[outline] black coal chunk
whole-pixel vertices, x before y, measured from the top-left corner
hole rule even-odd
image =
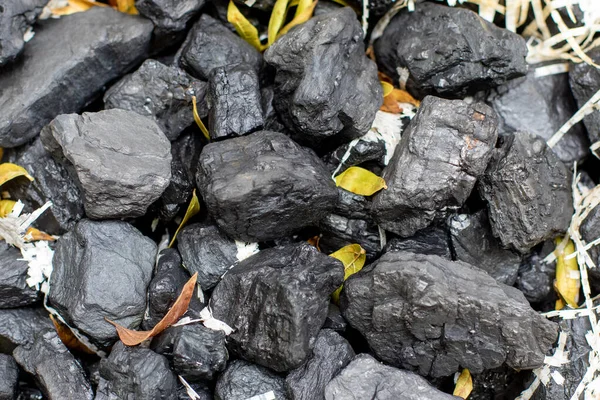
[[[434,400],[451,400],[457,398],[442,392],[433,387],[423,378],[413,373],[382,364],[367,354],[359,354],[335,378],[328,383],[325,392],[325,400],[362,400],[366,399],[399,400],[419,400],[423,399]]]
[[[0,400],[11,400],[16,399],[17,395],[18,378],[19,372],[17,364],[13,357],[9,355],[0,354]]]
[[[0,147],[17,147],[37,135],[43,127],[59,114],[77,112],[100,94],[106,84],[118,77],[143,60],[148,50],[153,26],[150,21],[115,11],[109,7],[94,7],[88,11],[45,21],[37,27],[35,36],[25,47],[23,59],[0,73],[0,109]]]
[[[48,316],[48,312],[44,309],[24,308],[18,308],[14,309],[0,309],[0,353],[11,354],[17,346],[32,343],[37,333],[44,330],[54,329],[53,325]]]
[[[106,109],[116,108],[133,111],[153,119],[157,122],[169,140],[173,141],[181,134],[184,129],[195,123],[192,111],[192,96],[196,96],[199,115],[204,118],[207,114],[205,101],[206,83],[193,78],[179,68],[165,65],[153,59],[147,59],[138,70],[124,77],[106,92],[103,99]]]
[[[85,375],[83,368],[64,345],[54,329],[38,332],[33,343],[20,346],[14,350],[13,355],[17,362],[24,370],[33,375],[40,388],[49,400],[76,399],[93,399],[94,395],[90,384]]]
[[[208,101],[209,115],[209,132],[212,139],[217,139],[244,135],[260,129],[264,124],[261,103],[261,98],[258,75],[251,64],[236,64],[212,69],[209,79]]]
[[[41,136],[44,146],[55,159],[67,167],[73,178],[77,179],[82,189],[85,211],[88,217],[96,219],[104,219],[142,216],[153,202],[159,198],[169,183],[171,176],[171,149],[169,141],[156,123],[151,119],[130,111],[113,109],[94,113],[60,115],[42,130]]]
[[[525,257],[519,268],[517,280],[515,286],[523,293],[527,300],[533,303],[541,302],[548,298],[549,295],[554,292],[554,282],[556,265],[555,262],[550,263],[544,262],[544,258],[555,249],[553,241],[547,241],[540,251],[534,251]],[[592,270],[590,270],[590,276],[592,276]]]
[[[545,353],[552,347],[557,335],[557,326],[533,310],[520,291],[514,288],[498,283],[486,273],[466,263],[449,261],[439,257],[405,252],[388,252],[377,261],[351,277],[345,282],[340,304],[343,315],[354,328],[361,332],[378,358],[391,365],[415,371],[424,376],[439,377],[448,376],[458,371],[460,367],[467,368],[474,374],[505,364],[516,369],[532,369],[543,365]]]
[[[30,287],[26,281],[28,277],[27,273],[29,266],[27,261],[22,260],[21,252],[16,248],[3,241],[0,244],[0,308],[13,308],[30,305],[36,303],[40,298],[39,292],[34,287]]]
[[[537,244],[560,234],[568,228],[573,212],[570,172],[541,137],[523,132],[518,134],[505,136],[499,148],[495,149],[487,170],[480,182],[480,193],[488,202],[489,217],[493,233],[500,241],[504,247],[510,247],[524,253]]]
[[[406,238],[400,238],[394,237],[389,240],[384,248],[384,252],[397,251],[404,251],[421,254],[436,255],[449,260],[453,259],[450,247],[449,234],[446,227],[435,224],[419,231],[413,236]]]
[[[600,90],[600,71],[593,66],[584,62],[579,64],[571,63],[569,71],[569,79],[572,92],[577,102],[578,107],[582,107],[590,98]],[[583,122],[587,130],[588,135],[591,142],[595,142],[600,140],[600,112],[593,112],[584,117]],[[587,54],[596,63],[600,62],[600,48],[591,49]]]
[[[364,55],[363,32],[352,8],[346,7],[337,11],[313,17],[308,21],[292,30],[275,42],[265,53],[265,61],[276,69],[274,105],[286,127],[296,133],[295,138],[304,143],[317,147],[326,140],[332,144],[338,144],[363,135],[368,131],[382,102],[382,89],[378,81],[376,65]]]
[[[42,12],[43,8],[49,0],[26,0],[12,1],[3,1],[1,5],[2,9],[0,13],[0,67],[3,67],[9,63],[13,62],[22,51],[25,44],[24,36],[31,27]]]
[[[322,236],[319,243],[319,247],[326,253],[331,253],[349,244],[356,243],[366,250],[368,258],[375,257],[381,248],[380,234],[377,226],[371,218],[367,219],[354,219],[336,214],[330,214],[324,218],[319,222],[319,226]]]
[[[272,392],[277,400],[285,400],[289,399],[285,392],[284,379],[268,369],[242,360],[235,360],[229,364],[227,368],[217,381],[215,392],[215,400],[245,400],[255,396],[267,393]]]
[[[286,378],[286,387],[291,398],[295,400],[324,400],[325,387],[333,377],[349,363],[354,358],[355,354],[348,341],[334,331],[325,329],[320,331],[315,342],[311,358],[300,367],[294,370],[290,371]]]
[[[162,33],[175,33],[185,30],[189,21],[194,17],[205,4],[205,0],[179,0],[176,2],[169,0],[137,0],[135,5],[140,14],[153,22],[157,30]]]
[[[100,369],[100,379],[95,400],[124,399],[149,400],[177,400],[177,378],[169,368],[168,360],[163,356],[158,354],[147,348],[137,347],[128,347],[119,341],[113,347],[109,357],[101,360]]]
[[[338,196],[336,188],[323,163],[311,150],[303,148],[283,134],[269,131],[261,131],[249,135],[207,145],[201,153],[197,177],[197,184],[210,214],[220,228],[233,239],[251,242],[277,239],[292,234],[301,228],[315,224],[332,210]]]
[[[253,67],[256,72],[260,72],[263,63],[262,56],[255,48],[221,23],[207,14],[202,14],[200,18],[189,33],[176,58],[183,67],[194,76],[203,80],[208,80],[211,72],[215,68],[237,63],[244,63]]]
[[[67,322],[88,336],[95,344],[105,347],[113,343],[117,337],[116,329],[104,319],[106,318],[130,329],[136,329],[142,321],[146,305],[146,291],[152,275],[156,252],[156,245],[128,223],[120,221],[107,221],[97,222],[85,219],[77,224],[74,230],[61,237],[58,241],[53,259],[53,270],[50,281],[49,300]]]
[[[327,317],[323,326],[323,329],[330,329],[339,332],[344,332],[347,327],[347,323],[341,314],[341,312],[338,306],[332,303],[328,304],[328,312]]]
[[[308,358],[315,339],[326,318],[328,310],[329,296],[343,282],[343,266],[338,260],[320,253],[312,246],[306,243],[263,250],[239,263],[228,272],[214,290],[211,299],[211,304],[215,318],[223,321],[236,330],[228,338],[229,348],[236,354],[248,360],[281,372],[296,368]]]
[[[323,158],[332,173],[337,169],[341,172],[350,167],[358,165],[370,161],[376,162],[382,166],[386,155],[385,143],[382,141],[374,141],[362,139],[356,139],[356,142],[346,143],[340,146],[335,150],[327,155]]]
[[[449,100],[428,96],[423,101],[417,113],[404,132],[391,160],[382,175],[388,187],[374,196],[372,210],[374,217],[381,227],[404,237],[412,236],[415,232],[428,226],[436,216],[444,213],[447,208],[458,208],[466,201],[479,177],[485,171],[497,138],[497,116],[490,107],[482,103],[468,104],[461,100]]]
[[[525,75],[528,68],[525,60],[527,49],[524,39],[518,35],[484,20],[474,12],[467,9],[450,7],[426,2],[417,6],[414,12],[403,10],[392,19],[381,37],[375,43],[374,49],[380,69],[391,77],[402,80],[407,79],[407,87],[410,92],[419,97],[432,94],[444,97],[462,97],[466,94],[475,92],[500,85],[511,79]]]

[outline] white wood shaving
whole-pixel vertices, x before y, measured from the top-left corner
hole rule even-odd
[[[28,42],[34,37],[35,33],[33,30],[32,26],[28,27],[24,34],[23,38],[24,42]]]
[[[179,380],[185,388],[186,389],[186,393],[189,397],[192,400],[202,400],[200,396],[189,384],[181,375],[177,375]]]
[[[547,142],[548,146],[552,148],[556,145],[565,134],[576,124],[581,121],[584,117],[597,110],[599,106],[597,105],[600,101],[600,90],[599,90],[561,127]]]
[[[182,318],[176,323],[171,326],[175,327],[187,325],[198,323],[204,321],[201,319],[192,319],[192,318],[188,316],[183,318]]]
[[[382,227],[378,225],[378,229],[380,241],[380,250],[383,250],[385,246],[387,243],[387,239],[385,230]]]
[[[547,65],[540,67],[536,68],[535,71],[534,76],[537,78],[552,75],[560,74],[565,73],[569,71],[569,63],[556,63],[554,64]]]
[[[563,376],[561,375],[559,371],[553,371],[551,374],[552,379],[559,385],[561,386],[563,385],[565,380]]]
[[[224,322],[217,319],[213,317],[212,312],[208,306],[201,310],[200,314],[201,320],[204,326],[210,329],[220,331],[222,331],[228,336],[235,330]]]
[[[236,240],[235,243],[237,248],[237,252],[236,256],[238,261],[241,261],[259,252],[259,247],[258,243],[248,243]]]

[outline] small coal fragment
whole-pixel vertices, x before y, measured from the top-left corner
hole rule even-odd
[[[334,258],[324,255],[307,243],[301,243],[292,245],[263,250],[239,263],[229,270],[214,290],[211,299],[214,317],[223,321],[236,330],[228,337],[229,348],[236,354],[248,360],[281,372],[297,368],[308,358],[315,339],[326,318],[328,311],[329,296],[343,281],[343,264]]]
[[[186,29],[188,23],[199,11],[205,5],[205,0],[179,0],[176,2],[169,0],[137,0],[135,4],[136,8],[142,16],[151,20],[158,31],[166,33],[173,33],[180,32]]]
[[[107,91],[104,96],[105,109],[117,108],[132,111],[155,120],[169,140],[173,141],[181,134],[184,129],[195,123],[192,111],[192,96],[196,96],[199,116],[204,118],[207,114],[205,99],[206,91],[206,83],[193,78],[179,68],[165,65],[156,60],[148,59],[142,64],[138,70],[124,77]]]
[[[209,213],[221,229],[233,239],[251,242],[271,240],[291,235],[301,228],[315,224],[332,210],[338,196],[336,188],[323,163],[311,150],[303,148],[283,134],[269,131],[261,131],[249,135],[207,145],[201,153],[197,177],[197,185],[207,206]]]
[[[285,380],[268,369],[242,360],[236,360],[228,364],[227,368],[217,381],[215,392],[215,400],[246,400],[254,396],[272,392],[277,400],[288,400],[285,389]]]
[[[600,70],[593,66],[584,62],[578,64],[570,63],[569,75],[570,87],[580,109],[590,98],[600,90]],[[590,140],[593,143],[600,140],[600,112],[591,112],[582,120],[585,126]],[[585,53],[596,63],[600,62],[600,48],[595,48]]]
[[[14,309],[0,309],[0,353],[11,354],[16,347],[20,345],[24,345],[32,343],[37,333],[44,330],[54,329],[53,325],[48,316],[48,312],[44,309],[24,308],[18,308]]]
[[[99,219],[134,217],[143,215],[150,204],[159,198],[169,183],[171,176],[171,148],[168,140],[155,122],[134,112],[116,109],[112,109],[94,113],[60,115],[42,130],[41,136],[44,146],[55,159],[67,167],[73,178],[77,179],[82,188],[85,211],[89,218]]]
[[[54,329],[38,332],[33,343],[19,346],[13,351],[13,356],[22,369],[33,375],[40,388],[49,400],[67,400],[94,399],[92,388],[85,375],[83,368],[64,345]]]
[[[212,69],[208,84],[209,132],[212,139],[219,139],[244,135],[260,129],[264,124],[258,75],[251,64],[236,64]]]
[[[319,225],[322,235],[318,246],[326,253],[331,253],[349,244],[356,243],[360,245],[366,251],[369,258],[374,258],[381,248],[381,244],[379,230],[377,226],[371,218],[366,220],[360,219],[353,219],[343,216],[335,214],[331,214],[319,221]]]
[[[399,251],[404,251],[421,254],[436,255],[449,260],[453,259],[450,247],[449,236],[446,227],[439,226],[435,224],[419,231],[413,236],[406,238],[399,238],[395,237],[390,239],[384,248],[384,252]]]
[[[344,144],[340,146],[335,150],[324,157],[324,160],[332,173],[337,169],[343,171],[352,166],[356,166],[369,161],[375,161],[383,167],[383,163],[386,153],[385,143],[382,141],[375,141],[358,139],[354,145],[353,142]]]
[[[13,357],[9,355],[0,354],[0,400],[11,400],[16,399],[17,395],[18,378],[19,372],[17,364]]]
[[[262,56],[255,48],[221,23],[207,14],[202,14],[200,18],[189,33],[176,58],[182,66],[192,75],[203,80],[209,80],[211,71],[215,68],[238,63],[244,63],[249,65],[259,74],[263,63]]]
[[[424,376],[437,377],[448,376],[466,367],[474,374],[505,364],[514,369],[534,369],[543,364],[546,351],[550,349],[557,337],[557,326],[533,310],[520,291],[514,288],[498,283],[486,273],[466,263],[446,260],[441,257],[404,252],[388,252],[372,264],[346,280],[339,305],[346,320],[366,338],[372,350],[379,359],[391,365],[415,371]]]
[[[85,219],[77,224],[74,230],[61,237],[58,241],[53,259],[53,270],[50,281],[49,301],[69,324],[89,336],[94,343],[102,347],[107,347],[117,339],[116,329],[104,319],[106,318],[130,329],[135,329],[141,324],[146,306],[146,290],[150,282],[155,262],[156,246],[153,242],[128,223],[120,221],[107,221],[97,222]]]
[[[16,147],[37,136],[41,129],[59,114],[78,112],[100,94],[106,84],[118,77],[143,60],[148,50],[153,26],[148,20],[118,12],[109,7],[94,7],[88,11],[45,21],[37,25],[35,37],[25,46],[23,57],[0,74],[0,120],[0,147]]]
[[[355,13],[351,8],[346,7],[337,11],[317,16],[291,30],[270,46],[264,56],[266,61],[276,69],[274,105],[286,127],[295,132],[294,138],[310,146],[319,147],[325,140],[337,142],[331,144],[335,145],[361,136],[368,131],[382,102],[382,89],[378,80],[376,65],[364,54],[363,32]]]
[[[458,398],[451,395],[443,393],[432,386],[423,378],[413,373],[382,364],[367,354],[359,354],[333,379],[326,386],[324,399],[329,400],[362,400],[366,399],[389,400],[450,400]]]
[[[0,6],[2,10],[0,13],[0,68],[14,61],[22,51],[25,44],[25,37],[49,0],[21,0],[17,1],[8,0],[0,2]]]
[[[565,232],[569,225],[573,212],[570,172],[541,137],[523,132],[522,133],[504,136],[499,148],[494,149],[488,168],[481,180],[479,188],[482,196],[488,203],[489,217],[493,233],[500,241],[504,247],[509,247],[524,253],[537,244]]]
[[[461,100],[449,100],[428,96],[423,101],[417,113],[404,132],[391,160],[383,172],[383,177],[387,184],[388,188],[379,192],[374,196],[372,210],[375,219],[380,226],[403,237],[409,237],[430,224],[436,216],[444,215],[446,209],[458,208],[467,200],[479,176],[483,174],[490,158],[497,138],[497,118],[494,111],[488,106],[482,103],[468,104]]]
[[[346,330],[347,324],[346,320],[344,319],[338,306],[332,303],[328,304],[328,312],[327,317],[323,326],[323,329],[330,329],[339,332],[343,332]]]
[[[519,268],[517,281],[515,286],[522,292],[529,302],[536,303],[546,300],[550,294],[554,292],[554,282],[556,265],[555,262],[549,263],[544,262],[544,258],[553,251],[555,247],[552,241],[547,241],[541,250],[533,252],[525,258]]]
[[[600,207],[596,206],[589,213],[581,225],[580,232],[585,243],[590,243],[599,238],[600,236]],[[600,272],[597,267],[588,269],[588,274],[590,279],[590,283],[593,289],[596,290],[600,289]],[[588,253],[596,265],[599,265],[600,255],[600,249],[596,246],[592,246],[588,251]]]
[[[188,382],[189,385],[195,392],[199,397],[196,398],[196,400],[215,400],[213,395],[212,390],[209,389],[205,383],[198,383]],[[187,388],[181,384],[180,384],[178,388],[178,400],[190,400],[190,396],[187,392]]]
[[[139,347],[128,347],[119,341],[114,345],[108,358],[102,359],[100,366],[100,379],[95,400],[131,399],[142,400],[177,400],[177,378],[169,368],[168,360],[163,356],[158,354],[147,348]]]
[[[391,21],[380,38],[374,43],[375,54],[381,70],[394,79],[406,80],[407,89],[414,95],[420,97],[431,94],[443,97],[455,98],[497,86],[509,80],[525,75],[528,69],[525,59],[527,52],[525,40],[518,35],[484,20],[474,12],[465,8],[451,7],[426,2],[417,6],[413,13],[403,9]]]
[[[523,390],[527,387],[526,382],[530,376],[535,376],[529,371],[517,371],[506,366],[503,366],[495,369],[487,370],[480,374],[472,374],[473,390],[467,399],[471,400],[512,399],[517,399]]]
[[[0,308],[14,308],[34,304],[40,300],[40,294],[36,288],[30,287],[26,281],[28,277],[27,273],[29,266],[27,261],[22,260],[21,252],[16,248],[8,244],[4,240],[0,242]]]

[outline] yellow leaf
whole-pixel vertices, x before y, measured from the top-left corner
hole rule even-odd
[[[408,93],[407,91],[399,89],[393,89],[392,94],[397,102],[404,103],[408,103],[413,105],[417,107],[419,107],[421,102]]]
[[[305,9],[301,13],[297,15],[286,25],[279,31],[278,38],[288,32],[292,28],[309,20],[310,19],[317,4],[319,0],[315,0]]]
[[[298,17],[298,16],[312,5],[312,0],[298,0],[297,3],[297,7],[293,18]]]
[[[563,238],[558,238],[555,242],[557,246],[555,253],[557,259],[556,264],[556,276],[554,286],[559,298],[556,302],[555,308],[558,310],[562,309],[567,304],[574,308],[578,308],[580,285],[579,270],[576,258],[566,259],[566,256],[575,252],[573,241],[569,240],[562,246]]]
[[[383,92],[383,97],[386,97],[392,93],[394,89],[393,85],[388,82],[384,81],[380,81],[381,86],[382,84]]]
[[[172,247],[179,232],[187,222],[191,218],[195,215],[200,211],[200,204],[198,198],[196,194],[196,190],[194,189],[191,199],[185,214],[171,241],[169,244],[169,247]]]
[[[351,244],[340,249],[330,255],[330,256],[339,260],[344,264],[344,281],[348,279],[352,275],[360,271],[363,267],[366,261],[366,252],[359,244]],[[333,302],[337,304],[339,301],[339,296],[344,285],[341,285],[332,295]]]
[[[272,11],[268,26],[268,46],[275,42],[277,35],[283,24],[285,19],[288,2],[290,0],[276,0],[274,5]]]
[[[357,167],[350,167],[334,178],[337,186],[353,193],[365,196],[370,196],[382,189],[387,189],[384,179],[363,168]]]
[[[0,216],[1,218],[5,218],[11,212],[13,208],[16,203],[16,201],[10,200],[0,200]]]
[[[80,12],[86,11],[92,7],[97,6],[103,7],[107,5],[102,3],[91,0],[68,0],[68,5],[63,7],[51,9],[52,16],[59,16],[68,15]]]
[[[135,7],[135,0],[109,0],[109,4],[114,8],[116,8],[119,12],[126,13],[134,15],[138,15],[139,14],[136,8]]]
[[[23,176],[33,182],[34,178],[28,174],[26,170],[22,167],[15,164],[9,163],[2,163],[0,166],[0,185],[1,185],[13,179],[18,177]]]
[[[332,0],[335,2],[345,7],[349,7],[350,5],[344,0]]]
[[[473,389],[473,384],[471,375],[469,370],[465,368],[461,373],[457,379],[453,395],[460,397],[464,399],[467,399]]]
[[[240,36],[259,51],[262,51],[264,48],[260,41],[258,34],[258,30],[253,26],[239,10],[235,4],[233,0],[230,0],[228,8],[227,17],[228,21],[232,24]]]
[[[197,108],[197,100],[195,96],[192,96],[193,115],[196,123],[197,124],[207,140],[210,141],[210,137],[209,133],[207,129],[203,123],[198,113]]]
[[[24,236],[25,241],[28,242],[43,240],[48,241],[54,241],[58,238],[56,237],[48,234],[44,232],[39,230],[36,228],[32,227],[28,228],[25,235]]]

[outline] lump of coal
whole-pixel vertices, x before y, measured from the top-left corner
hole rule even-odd
[[[48,0],[24,0],[14,1],[8,0],[2,2],[0,6],[3,9],[0,13],[0,67],[3,67],[9,63],[13,62],[22,51],[25,44],[25,36],[28,31],[41,13]]]
[[[410,92],[419,97],[432,94],[444,97],[464,97],[464,95],[500,85],[509,80],[526,74],[528,67],[525,60],[527,49],[525,41],[522,37],[482,19],[473,11],[463,8],[455,8],[426,2],[416,7],[414,12],[401,11],[391,21],[380,38],[376,41],[374,47],[377,60],[382,71],[394,79],[406,80],[407,87]]]
[[[572,92],[577,102],[578,107],[582,107],[590,98],[600,90],[600,71],[595,67],[584,62],[579,64],[571,63],[569,71],[569,79]],[[587,130],[590,141],[593,143],[600,140],[600,112],[595,111],[584,117],[583,122]],[[600,48],[594,48],[587,53],[589,57],[597,63],[600,62]],[[566,135],[573,135],[571,132]]]
[[[340,146],[335,150],[324,157],[324,161],[326,162],[332,173],[337,169],[341,172],[350,167],[355,166],[370,161],[374,161],[382,165],[386,155],[386,149],[384,141],[374,141],[362,139],[356,139],[356,142],[347,143]]]
[[[210,214],[220,228],[233,239],[251,242],[270,240],[287,236],[304,227],[315,224],[332,210],[338,196],[336,188],[323,163],[311,150],[303,148],[283,134],[269,131],[261,131],[249,135],[207,145],[201,153],[197,177],[197,184]]]
[[[366,250],[368,258],[375,257],[379,251],[381,246],[379,230],[377,226],[372,219],[365,220],[361,219],[353,219],[343,216],[335,214],[331,214],[323,218],[319,223],[319,227],[322,233],[322,236],[318,246],[325,252],[329,253],[333,252],[349,244],[356,243]]]
[[[291,371],[286,378],[286,387],[291,398],[295,400],[324,400],[324,395],[325,387],[330,380],[351,361],[355,354],[348,341],[334,331],[330,330],[321,330],[317,338],[312,353],[314,354],[300,367]]]
[[[489,217],[494,236],[498,237],[504,247],[510,247],[524,253],[540,242],[557,236],[568,228],[573,212],[570,172],[541,137],[523,132],[518,134],[504,136],[500,148],[495,149],[487,170],[481,180],[479,188],[482,196],[488,203]]]
[[[17,393],[18,378],[19,372],[17,364],[13,357],[9,355],[0,354],[0,399],[5,400],[11,400],[16,399]]]
[[[204,118],[207,114],[205,101],[206,83],[191,77],[180,68],[167,66],[155,60],[148,59],[133,73],[124,77],[107,91],[104,96],[105,109],[117,108],[132,111],[155,120],[169,140],[174,141],[184,129],[195,123],[192,111],[192,97],[196,95],[199,115]]]
[[[543,364],[546,351],[550,349],[557,336],[557,326],[533,310],[520,291],[497,282],[485,272],[460,261],[450,261],[434,256],[403,252],[388,252],[377,261],[351,277],[344,284],[340,307],[347,321],[364,336],[377,357],[388,364],[415,371],[424,376],[439,377],[448,376],[458,371],[460,367],[467,368],[474,374],[505,364],[516,369],[533,369]]]
[[[58,241],[53,260],[53,270],[50,280],[49,301],[69,324],[88,336],[96,344],[103,347],[109,346],[118,337],[115,328],[104,319],[106,318],[130,329],[135,329],[141,324],[146,306],[146,291],[152,275],[156,252],[156,244],[128,223],[120,221],[107,221],[97,222],[85,219],[77,224],[74,230],[61,237]]]
[[[229,364],[227,368],[217,381],[215,392],[215,400],[246,400],[254,396],[272,392],[277,400],[288,400],[285,390],[285,383],[284,379],[268,369],[242,360],[235,360]]]
[[[48,312],[44,309],[24,308],[18,308],[16,309],[0,309],[0,353],[11,354],[17,346],[32,343],[37,333],[41,331],[55,329],[48,316]]]
[[[428,96],[423,101],[417,113],[403,134],[391,160],[382,174],[388,188],[377,193],[374,197],[372,208],[374,217],[381,227],[404,237],[412,236],[419,230],[428,226],[434,218],[447,209],[460,207],[467,199],[479,176],[483,174],[490,158],[497,138],[497,117],[490,107],[482,103],[468,104],[461,100],[449,100]]]
[[[539,252],[535,251],[525,258],[519,268],[516,286],[530,302],[535,303],[544,301],[554,290],[554,283],[556,263],[545,263],[543,258],[553,251],[555,247],[552,241],[547,241]]]
[[[443,393],[432,386],[423,378],[413,373],[382,364],[367,354],[359,354],[336,377],[327,384],[325,391],[325,400],[362,400],[366,399],[391,400],[419,400],[423,399],[434,400],[451,400],[457,398],[451,395]]]
[[[148,20],[118,12],[109,7],[94,7],[88,11],[45,21],[37,27],[35,36],[25,47],[23,60],[15,63],[0,74],[0,132],[0,147],[17,147],[37,135],[43,127],[59,114],[78,112],[100,94],[106,84],[118,77],[143,60],[148,50],[153,26]]]
[[[159,198],[169,183],[171,175],[171,149],[169,141],[155,122],[134,112],[116,109],[92,113],[60,115],[42,130],[41,136],[44,146],[56,160],[67,166],[72,176],[78,180],[83,192],[85,212],[89,218],[100,219],[143,216],[150,204]]]
[[[452,257],[449,240],[449,235],[445,227],[433,225],[419,231],[413,236],[406,238],[397,238],[395,237],[388,241],[383,252],[398,251],[404,251],[421,254],[437,255],[450,261]]]
[[[295,138],[306,144],[317,147],[326,140],[340,143],[361,136],[368,131],[382,102],[382,88],[378,81],[376,65],[364,55],[363,32],[352,8],[346,7],[337,11],[314,17],[284,35],[265,51],[265,61],[276,68],[274,105],[286,127],[296,133]]]
[[[39,292],[36,289],[29,286],[26,281],[28,277],[27,273],[29,266],[27,261],[22,260],[21,252],[16,248],[8,244],[4,241],[0,241],[0,308],[13,308],[30,305],[36,303],[40,298]]]
[[[179,32],[185,30],[189,21],[192,19],[205,4],[205,0],[179,0],[175,2],[168,0],[137,0],[135,6],[141,15],[151,20],[157,29],[163,32]]]
[[[211,301],[214,317],[225,322],[235,330],[228,338],[229,349],[241,357],[280,372],[296,368],[308,358],[315,339],[327,315],[330,294],[343,282],[343,264],[334,258],[324,255],[306,243],[263,250],[241,262],[229,270],[213,291]]]
[[[338,306],[332,303],[328,304],[328,312],[327,317],[323,326],[323,329],[330,329],[339,332],[343,332],[346,330],[347,324],[346,320],[342,316]]]

